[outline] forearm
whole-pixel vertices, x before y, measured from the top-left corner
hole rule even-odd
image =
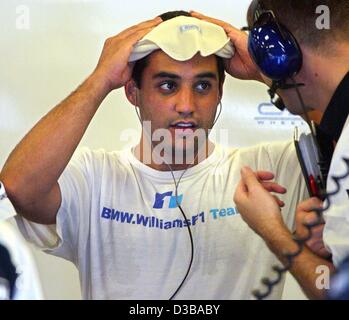
[[[108,92],[108,88],[99,79],[97,75],[92,75],[76,90],[41,119],[16,147],[10,155],[1,173],[0,178],[4,183],[9,195],[20,192],[21,199],[14,195],[15,201],[24,200],[22,201],[33,202],[38,197],[43,194],[47,194],[55,184],[69,161],[96,111]]]
[[[323,270],[328,270],[328,275],[334,271],[334,266],[328,261],[312,253],[306,246],[299,255],[292,260],[290,271],[302,288],[307,297],[311,299],[321,299],[325,297],[325,289],[320,286],[317,287],[317,284],[321,284],[320,277],[325,275],[323,274]],[[281,228],[277,233],[269,234],[268,239],[266,242],[271,251],[278,257],[281,262],[285,265],[288,262],[283,253],[287,252],[292,253],[298,250],[297,244],[293,241],[291,233],[285,228]]]

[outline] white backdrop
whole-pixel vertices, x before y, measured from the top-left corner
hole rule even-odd
[[[11,151],[24,135],[39,119],[77,87],[94,69],[99,57],[105,39],[132,25],[148,19],[167,11],[192,9],[229,22],[238,27],[245,26],[245,16],[250,0],[215,0],[178,0],[172,3],[161,0],[136,1],[106,0],[5,0],[0,2],[0,54],[0,168]],[[236,80],[228,76],[224,87],[223,110],[220,118],[216,125],[217,129],[229,129],[226,144],[233,146],[242,146],[254,144],[264,141],[291,139],[294,125],[305,126],[300,119],[286,112],[280,112],[268,103],[269,99],[264,86],[253,82]],[[91,124],[81,143],[92,148],[120,149],[131,141],[122,141],[122,133],[131,128],[139,131],[139,124],[133,108],[126,99],[122,89],[113,92],[106,98]],[[33,249],[37,261],[46,299],[76,299],[81,298],[77,272],[72,264],[61,259],[46,255]],[[295,283],[288,278],[284,298],[289,299],[304,297]]]

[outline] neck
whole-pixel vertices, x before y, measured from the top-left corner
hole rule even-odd
[[[137,159],[146,165],[156,170],[161,171],[169,171],[171,170],[176,171],[181,170],[185,170],[196,165],[206,159],[213,151],[215,146],[213,142],[208,139],[200,146],[196,147],[193,152],[193,156],[188,159],[186,157],[186,151],[182,151],[184,157],[180,157],[181,161],[177,165],[176,161],[174,148],[172,148],[172,157],[165,157],[162,153],[159,157],[154,150],[155,146],[142,134],[140,141],[134,150],[134,154]]]
[[[312,49],[302,48],[304,60],[302,71],[299,76],[304,79],[300,79],[300,82],[304,81],[306,85],[306,90],[309,96],[308,101],[312,101],[311,107],[324,113],[337,87],[349,70],[349,43],[339,44],[335,43],[331,49],[331,53],[326,53],[326,54],[314,52]]]

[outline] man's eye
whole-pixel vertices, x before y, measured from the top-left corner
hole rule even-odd
[[[160,87],[160,89],[167,92],[172,91],[176,88],[176,84],[173,82],[168,81],[161,83],[159,87]]]
[[[210,89],[211,88],[211,84],[210,83],[205,81],[206,82],[201,82],[196,85],[196,90],[200,92],[204,92]]]

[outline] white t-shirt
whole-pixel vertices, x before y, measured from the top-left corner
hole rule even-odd
[[[0,244],[7,252],[11,262],[18,276],[17,277],[15,282],[13,299],[16,300],[39,299],[43,298],[41,286],[34,260],[25,241],[17,230],[11,224],[8,219],[15,215],[15,211],[11,203],[7,198],[0,199]],[[9,289],[8,279],[0,279],[0,300],[5,299],[9,299],[10,290]],[[2,261],[0,258],[0,269],[5,267],[5,262],[7,266],[7,261]]]
[[[276,180],[288,189],[287,195],[281,197],[287,206],[282,210],[285,222],[292,229],[296,204],[304,198],[306,192],[293,144],[286,143],[271,143],[250,148],[229,149],[218,146],[207,159],[186,171],[179,185],[177,198],[187,217],[186,222],[176,203],[174,183],[170,172],[161,172],[144,165],[135,158],[130,150],[113,152],[82,150],[75,155],[59,180],[62,196],[62,201],[55,226],[44,226],[29,222],[22,218],[16,220],[25,237],[50,253],[71,260],[79,269],[82,292],[85,299],[168,299],[176,290],[186,273],[191,255],[190,239],[186,225],[190,224],[194,242],[194,260],[189,276],[175,299],[252,299],[251,290],[258,288],[265,289],[259,281],[266,276],[276,278],[271,268],[278,260],[268,249],[261,238],[250,229],[237,212],[232,198],[240,176],[240,168],[245,164],[255,169],[273,171],[276,175]],[[270,298],[277,299],[281,297],[283,286],[282,282],[273,292]],[[174,176],[178,180],[183,171],[175,171]]]
[[[332,253],[333,261],[336,267],[349,255],[349,178],[348,176],[344,179],[339,180],[340,186],[339,192],[330,198],[330,202],[331,204],[328,210],[324,212],[324,217],[326,222],[324,230],[324,241],[327,247]],[[340,177],[347,173],[349,169],[348,164],[346,164],[343,158],[349,159],[349,116],[336,146],[331,163],[327,183],[327,189],[330,193],[338,189],[332,177]]]

